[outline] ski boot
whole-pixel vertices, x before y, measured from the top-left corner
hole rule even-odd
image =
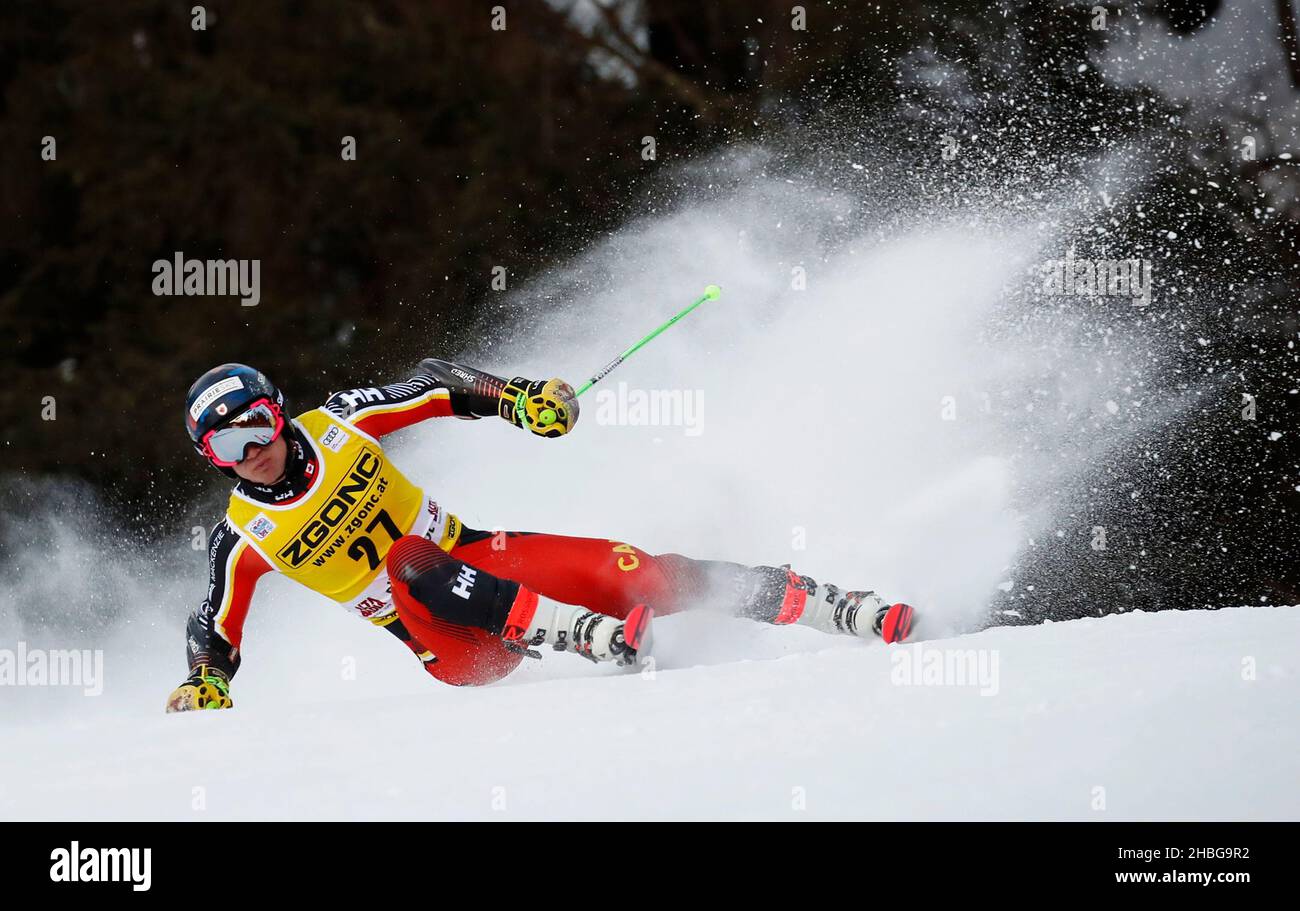
[[[785,597],[776,623],[796,623],[834,634],[846,634],[865,637],[868,629],[888,643],[904,642],[915,630],[915,610],[907,604],[889,604],[872,591],[844,591],[832,584],[818,583],[810,577],[797,575],[787,567],[783,567],[787,574]],[[869,617],[868,625],[862,624]]]
[[[654,611],[643,604],[635,606],[624,620],[591,611],[582,607],[551,601],[541,604],[539,599],[533,599],[533,604],[517,603],[507,621],[503,637],[507,643],[519,648],[550,646],[554,651],[576,653],[596,663],[610,661],[621,667],[644,663],[650,654],[652,644],[651,625]]]

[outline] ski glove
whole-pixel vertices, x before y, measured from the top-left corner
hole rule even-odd
[[[572,387],[560,379],[533,381],[520,376],[508,382],[500,396],[500,415],[511,423],[542,437],[559,437],[569,432],[576,423],[579,411],[576,396]]]
[[[227,709],[232,707],[233,703],[229,695],[229,679],[221,670],[201,664],[186,681],[172,692],[168,699],[166,706],[167,713],[206,709]]]

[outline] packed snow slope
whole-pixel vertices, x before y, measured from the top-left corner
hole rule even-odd
[[[998,628],[924,645],[942,657],[974,657],[979,679],[925,677],[926,651],[859,642],[699,614],[667,618],[659,628],[660,663],[653,674],[621,673],[553,653],[503,684],[471,691],[437,686],[410,667],[358,656],[357,680],[324,674],[312,696],[277,694],[242,678],[235,711],[164,717],[153,704],[31,724],[0,755],[0,817],[8,819],[743,819],[1300,819],[1300,738],[1295,711],[1300,702],[1300,607],[1141,613],[1030,627]],[[380,694],[375,677],[407,670]]]
[[[1038,295],[1037,267],[1064,254],[1080,229],[1100,230],[1137,180],[1117,157],[1073,187],[1026,178],[923,210],[894,193],[896,169],[835,155],[832,175],[771,172],[772,156],[745,151],[683,170],[700,188],[609,235],[580,256],[502,295],[474,350],[448,349],[418,318],[394,331],[421,334],[427,354],[452,357],[506,376],[583,378],[716,281],[724,293],[638,353],[585,399],[575,434],[541,441],[498,420],[426,422],[385,442],[403,472],[471,526],[608,537],[655,552],[778,566],[917,605],[939,645],[971,653],[986,682],[957,686],[956,667],[931,686],[897,684],[903,650],[696,613],[663,620],[653,679],[550,654],[487,690],[457,690],[434,684],[400,642],[280,576],[261,581],[246,625],[232,711],[164,717],[165,696],[185,678],[184,621],[206,593],[205,533],[225,505],[221,490],[184,508],[154,535],[113,535],[110,514],[81,490],[27,478],[43,508],[0,523],[7,563],[0,575],[0,648],[95,649],[103,656],[103,695],[83,696],[68,687],[0,687],[0,818],[1042,818],[1297,818],[1300,608],[1261,608],[1123,616],[1039,627],[982,629],[997,609],[1042,597],[1019,571],[1022,553],[1045,542],[1126,571],[1163,542],[1090,546],[1107,504],[1071,497],[1120,454],[1171,436],[1190,394],[1158,394],[1170,345],[1148,334],[1171,320],[1117,321],[1093,303]],[[656,394],[684,405],[655,421],[640,420],[632,400]],[[358,368],[357,386],[403,378],[415,364]],[[299,376],[275,375],[297,407],[310,408]],[[382,361],[386,338],[366,338],[353,347]]]

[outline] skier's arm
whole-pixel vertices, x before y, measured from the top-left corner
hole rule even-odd
[[[239,668],[243,626],[257,581],[273,568],[224,519],[214,528],[209,547],[209,583],[207,596],[189,617],[186,630],[186,645],[190,676],[168,698],[167,711],[182,711],[199,708],[230,708],[229,683]]]
[[[327,410],[371,436],[379,437],[430,418],[452,416],[471,420],[496,415],[541,436],[559,436],[571,429],[577,418],[577,405],[572,388],[560,380],[532,381],[520,376],[508,381],[477,369],[430,357],[422,361],[418,372],[406,381],[379,387],[362,387],[332,394],[324,405]],[[536,419],[538,414],[548,408],[555,418],[543,426]],[[517,397],[524,396],[523,409],[517,408]]]

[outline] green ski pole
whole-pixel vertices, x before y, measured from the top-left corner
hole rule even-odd
[[[720,286],[711,283],[704,289],[704,293],[691,304],[635,343],[598,371],[576,391],[575,396],[580,396],[625,361],[630,356],[707,300],[717,300],[721,294]],[[555,422],[556,415],[548,409],[539,414],[538,421],[543,427]],[[516,399],[516,409],[522,421],[524,410],[524,400],[521,396]]]

